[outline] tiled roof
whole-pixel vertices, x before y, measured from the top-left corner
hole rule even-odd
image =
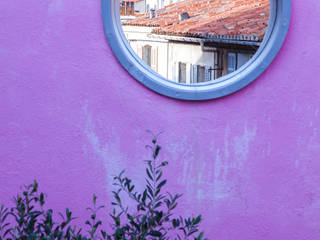
[[[134,3],[139,2],[143,0],[141,0],[123,0],[126,2],[136,2]]]
[[[186,0],[180,2],[174,3],[156,11],[156,17],[151,18],[149,13],[140,14],[135,19],[122,23],[125,25],[144,26],[155,27],[152,33],[167,35],[191,37],[200,37],[204,38],[217,37],[229,37],[237,39],[246,39],[256,41],[262,41],[269,17],[270,0]],[[187,12],[190,18],[179,22],[179,14]]]

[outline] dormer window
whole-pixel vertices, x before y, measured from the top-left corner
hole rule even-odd
[[[187,12],[183,12],[179,14],[179,21],[183,21],[190,18],[189,14]]]

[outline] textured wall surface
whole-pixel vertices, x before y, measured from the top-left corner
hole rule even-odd
[[[137,182],[138,187],[143,185],[144,166],[142,160],[149,156],[144,147],[152,139],[144,130],[164,131],[160,138],[163,150],[160,156],[170,162],[165,176],[170,180],[168,186],[170,190],[184,193],[179,210],[184,215],[202,213],[204,220],[203,227],[209,239],[230,240],[245,240],[280,239],[285,240],[320,239],[320,85],[319,81],[320,57],[320,0],[293,0],[292,21],[286,42],[276,59],[263,75],[251,85],[233,95],[217,100],[196,103],[173,100],[159,95],[145,88],[129,76],[117,62],[106,41],[103,30],[99,0],[11,0],[0,2],[0,201],[9,204],[13,195],[19,190],[19,186],[38,178],[41,189],[47,191],[49,198],[48,204],[58,210],[68,206],[80,217],[86,216],[85,207],[89,204],[92,193],[96,193],[105,204],[110,202],[111,176],[123,169]]]

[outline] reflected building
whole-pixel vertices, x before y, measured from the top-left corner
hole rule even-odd
[[[127,0],[125,1],[121,1],[120,4],[120,13],[123,19],[124,18],[127,16],[129,16],[133,17],[138,13],[142,13],[146,12],[146,9],[145,0]]]
[[[122,16],[134,16],[139,13],[143,13],[148,12],[151,10],[157,10],[165,7],[169,5],[184,0],[124,0],[126,1],[121,0],[120,3],[121,7],[121,11],[120,11]]]
[[[178,1],[172,0],[171,5],[169,0],[149,0],[155,2],[163,4],[156,10],[147,10],[146,5],[147,0],[135,0],[134,3],[142,2],[140,10],[135,10],[134,14],[129,17],[122,14],[122,24],[124,33],[132,48],[142,60],[154,70],[166,78],[173,81],[188,84],[199,83],[213,80],[237,70],[253,56],[262,42],[269,17],[269,0],[211,0],[192,0]],[[138,9],[138,5],[134,6]]]

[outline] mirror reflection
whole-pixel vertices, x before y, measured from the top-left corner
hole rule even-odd
[[[121,20],[123,31],[131,47],[142,60],[154,70],[169,80],[185,84],[193,84],[213,81],[238,69],[248,61],[257,51],[264,37],[268,22],[270,7],[270,0],[143,0],[120,0],[120,6]]]

